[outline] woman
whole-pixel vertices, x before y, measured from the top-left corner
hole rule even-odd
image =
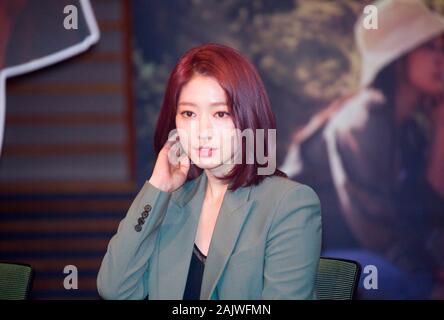
[[[100,295],[107,299],[186,299],[310,299],[315,297],[314,282],[320,255],[321,229],[320,203],[316,194],[311,188],[288,179],[278,170],[266,176],[259,173],[268,165],[259,159],[257,150],[261,149],[270,157],[274,149],[267,134],[261,136],[256,134],[260,129],[274,131],[275,120],[262,82],[255,68],[238,52],[226,46],[214,44],[208,44],[191,49],[182,56],[170,76],[155,133],[155,148],[158,155],[152,175],[137,196],[110,243],[99,272],[97,282]],[[247,129],[254,131],[253,139],[243,139],[238,133]]]
[[[371,251],[336,251],[339,256],[360,261],[362,265],[376,265],[379,270],[381,288],[377,291],[363,290],[365,296],[379,294],[378,298],[426,298],[432,295],[431,283],[435,282],[439,286],[444,268],[444,49],[444,19],[431,11],[420,0],[385,0],[376,2],[379,25],[377,30],[365,28],[363,15],[357,22],[355,32],[357,45],[362,58],[361,88],[357,93],[340,100],[315,118],[311,124],[299,136],[283,168],[290,176],[315,186],[328,213],[325,217],[324,249],[365,248]],[[390,270],[395,268],[401,271],[395,275]],[[326,251],[325,255],[336,255],[331,251]],[[391,279],[384,278],[390,274]]]

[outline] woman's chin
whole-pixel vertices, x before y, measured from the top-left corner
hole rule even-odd
[[[195,161],[192,160],[195,165],[201,169],[207,169],[209,170],[214,169],[220,166],[222,164],[219,162],[214,161],[214,159],[198,159]]]

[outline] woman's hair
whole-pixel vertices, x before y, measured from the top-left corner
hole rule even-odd
[[[159,117],[156,126],[154,140],[154,148],[157,155],[167,140],[170,132],[176,128],[175,120],[177,109],[177,105],[181,89],[194,75],[200,75],[212,77],[216,79],[225,92],[230,113],[232,114],[235,127],[241,130],[252,129],[255,134],[257,129],[264,129],[264,156],[268,156],[268,134],[267,129],[276,129],[275,117],[271,109],[270,103],[262,81],[254,66],[238,52],[230,47],[218,44],[206,44],[190,49],[181,57],[169,77]],[[234,191],[238,188],[257,184],[264,179],[265,175],[258,175],[258,168],[267,166],[267,164],[259,164],[254,153],[254,161],[247,164],[245,160],[246,154],[246,148],[244,139],[242,139],[242,163],[236,164],[230,172],[221,179],[230,181],[229,189]],[[200,175],[203,170],[192,163],[186,180],[193,179]],[[286,176],[282,171],[276,169],[273,175]],[[256,146],[256,135],[254,135],[254,146]]]
[[[418,48],[422,46],[427,46],[431,42],[440,37],[444,42],[444,33],[441,33],[434,38],[430,39],[425,42],[418,45],[402,55],[382,69],[377,75],[373,82],[368,86],[382,92],[391,105],[394,105],[394,97],[395,97],[397,81],[403,77],[407,77],[407,58],[409,54]]]
[[[378,74],[374,80],[369,86],[369,87],[377,90],[381,92],[387,100],[389,105],[394,106],[395,93],[396,87],[396,81],[398,81],[397,74],[399,69],[397,64],[403,64],[405,67],[405,56],[399,58],[392,62],[381,70]]]

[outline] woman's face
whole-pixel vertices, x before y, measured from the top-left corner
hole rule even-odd
[[[228,164],[232,164],[232,158],[237,149],[236,139],[234,139],[235,133],[235,126],[229,108],[224,90],[214,78],[200,75],[194,75],[188,83],[183,86],[179,96],[176,117],[176,126],[180,139],[181,144],[184,150],[194,164],[203,169],[207,169],[211,170],[224,167]]]
[[[407,55],[407,77],[411,84],[424,94],[437,95],[444,93],[444,37],[440,36],[417,48]]]

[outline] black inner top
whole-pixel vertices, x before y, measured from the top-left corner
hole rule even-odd
[[[200,296],[201,286],[204,269],[206,257],[199,249],[195,243],[194,247],[187,279],[186,287],[184,293],[183,300],[199,300]]]

